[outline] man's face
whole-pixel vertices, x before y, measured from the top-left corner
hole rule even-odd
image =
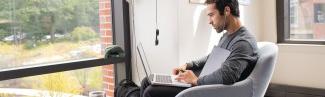
[[[218,33],[222,32],[226,27],[224,26],[226,26],[225,21],[225,19],[224,14],[222,17],[217,9],[216,10],[215,4],[208,4],[207,7],[207,13],[209,20],[209,24],[211,24]]]

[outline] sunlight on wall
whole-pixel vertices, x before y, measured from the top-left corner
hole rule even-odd
[[[246,6],[241,5],[239,6],[240,14],[240,20],[244,26],[245,24],[245,19],[244,21],[245,17],[245,12],[244,7]]]
[[[198,25],[203,23],[200,23],[204,21],[201,19],[206,19],[203,17],[207,15],[205,15],[206,11],[205,13],[206,6],[202,5],[200,5],[196,7],[194,11],[193,22],[193,26],[192,24],[193,28],[192,26],[193,30],[193,36],[197,36],[196,35],[198,31],[197,31],[199,26],[201,25]]]

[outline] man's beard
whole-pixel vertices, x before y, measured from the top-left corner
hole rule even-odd
[[[223,32],[225,30],[222,28],[216,28],[216,32],[219,33]]]
[[[216,26],[215,28],[218,34],[219,33],[220,33],[224,31],[227,27],[226,18],[226,14],[224,17],[224,21],[222,25],[220,26]]]
[[[226,25],[221,25],[223,26],[214,27],[217,33],[221,33],[222,32],[226,29]]]

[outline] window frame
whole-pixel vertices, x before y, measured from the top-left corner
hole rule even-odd
[[[131,78],[132,73],[131,70],[131,50],[130,37],[129,18],[128,14],[124,14],[129,12],[127,2],[124,0],[111,0],[112,18],[112,29],[113,41],[113,45],[117,45],[122,47],[126,53],[126,57],[124,58],[108,60],[103,58],[97,58],[83,59],[75,61],[68,61],[57,63],[46,64],[42,64],[30,66],[19,67],[6,69],[1,69],[0,72],[0,81],[12,79],[39,75],[51,73],[67,71],[81,69],[89,68],[99,66],[110,65],[115,64],[115,78],[116,76],[115,82],[120,79],[127,77],[127,78]],[[116,16],[124,17],[120,18]],[[127,73],[125,72],[128,71]]]
[[[323,40],[307,40],[303,39],[295,40],[291,40],[289,39],[290,35],[290,0],[276,0],[276,11],[277,17],[276,15],[277,27],[277,43],[297,44],[312,44],[325,45],[325,41]]]

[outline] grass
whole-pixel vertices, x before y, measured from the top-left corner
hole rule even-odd
[[[13,67],[18,66],[24,63],[36,58],[44,58],[54,56],[59,56],[64,57],[65,60],[74,59],[70,56],[67,56],[67,53],[76,50],[81,47],[87,46],[100,43],[99,39],[95,40],[92,40],[76,42],[69,42],[63,41],[56,43],[49,43],[40,45],[35,48],[31,49],[25,49],[23,44],[14,45],[12,44],[0,42],[0,57],[5,57],[5,59],[1,60],[0,59],[0,64],[9,64],[6,66],[11,67]],[[84,58],[84,56],[89,57],[97,57],[98,55],[99,54],[92,52],[94,51],[86,51],[82,52],[83,56],[80,56],[80,58]],[[0,66],[3,67],[7,67],[5,66]]]
[[[70,73],[61,72],[59,73],[57,73],[49,74],[41,76],[41,88],[45,90],[51,91],[54,93],[50,93],[51,97],[61,97],[60,94],[55,93],[57,92],[61,92],[66,93],[75,94],[79,95],[83,91],[81,86],[78,82],[76,78],[70,75],[68,74]]]

